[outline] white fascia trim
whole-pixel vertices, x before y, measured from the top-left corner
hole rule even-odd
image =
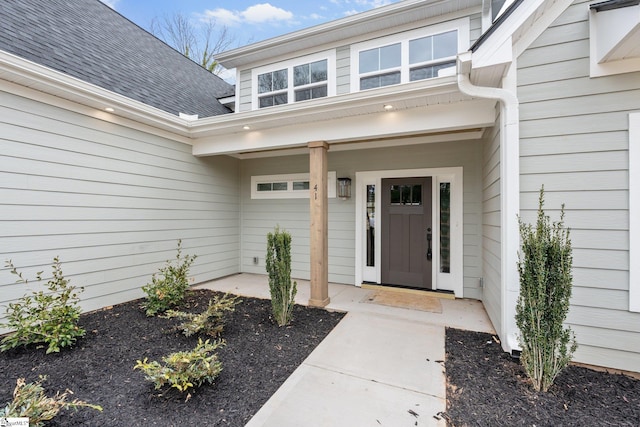
[[[475,86],[471,84],[469,74],[472,67],[472,56],[471,51],[458,56],[458,80],[460,91],[473,97],[495,99],[500,100],[501,108],[500,156],[501,232],[501,325],[500,337],[503,349],[508,352],[519,348],[517,337],[518,332],[515,323],[515,309],[519,292],[519,275],[517,269],[519,238],[519,226],[518,221],[520,193],[519,176],[519,102],[515,93],[515,80],[506,80],[502,85],[508,85],[509,89]],[[512,76],[515,72],[515,64],[511,65],[510,72]]]
[[[590,78],[599,77],[619,74],[640,71],[640,58],[634,57],[627,58],[609,61],[606,60],[606,53],[599,52],[599,44],[603,41],[599,40],[604,37],[609,37],[611,22],[608,22],[606,26],[601,22],[603,19],[602,14],[608,14],[613,12],[615,15],[622,14],[628,14],[632,16],[635,14],[640,14],[640,5],[632,8],[626,8],[613,11],[602,12],[598,12],[594,9],[589,9],[590,45]]]
[[[547,0],[525,0],[507,18],[474,52],[474,68],[485,67],[509,62],[505,55],[516,58],[526,50],[551,24],[571,4],[573,0],[558,0],[554,2]],[[505,50],[506,45],[512,52]],[[524,27],[525,31],[520,32]],[[518,38],[514,38],[517,33]]]
[[[633,312],[640,312],[640,264],[637,262],[640,258],[640,112],[629,113],[629,226],[629,310]]]
[[[51,95],[94,108],[99,111],[104,111],[104,107],[112,107],[116,111],[112,114],[182,136],[189,137],[189,122],[174,115],[102,88],[79,79],[41,65],[4,51],[0,50],[0,74],[4,80],[43,92]]]

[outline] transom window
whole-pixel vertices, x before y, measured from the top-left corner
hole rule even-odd
[[[456,53],[466,50],[469,40],[469,25],[468,20],[462,19],[454,22],[416,30],[365,42],[352,46],[352,52],[351,57],[354,70],[352,74],[352,87],[364,90],[438,77],[440,70],[456,66]]]
[[[251,199],[276,199],[299,198],[309,198],[310,192],[309,173],[301,173],[299,174],[269,175],[257,176],[251,176]],[[328,182],[328,197],[332,198],[336,198],[336,171],[330,171],[327,176]]]
[[[262,108],[315,99],[330,96],[334,93],[333,84],[334,78],[331,71],[334,63],[335,52],[324,52],[319,54],[269,66],[262,67],[253,70],[254,85],[257,89],[254,94],[253,102],[254,108]]]

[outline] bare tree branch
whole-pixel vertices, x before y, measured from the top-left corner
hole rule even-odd
[[[190,59],[216,75],[224,69],[215,61],[215,55],[226,50],[233,44],[234,40],[226,26],[219,27],[213,18],[201,24],[194,22],[181,13],[177,12],[172,15],[166,15],[161,18],[157,17],[152,19],[149,31],[154,35]]]

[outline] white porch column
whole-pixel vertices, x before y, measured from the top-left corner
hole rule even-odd
[[[328,294],[328,217],[327,152],[330,146],[324,141],[316,141],[308,143],[310,151],[310,252],[310,293],[309,306],[323,307],[329,304],[330,300]]]

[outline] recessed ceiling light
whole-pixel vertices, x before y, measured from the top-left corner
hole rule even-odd
[[[252,128],[248,125],[244,125],[243,128],[245,130],[249,130]]]
[[[382,107],[387,111],[392,110],[394,108],[393,105],[387,104],[386,104]]]
[[[105,111],[109,112],[113,112],[115,111],[114,108],[110,107],[106,107],[105,110]]]

